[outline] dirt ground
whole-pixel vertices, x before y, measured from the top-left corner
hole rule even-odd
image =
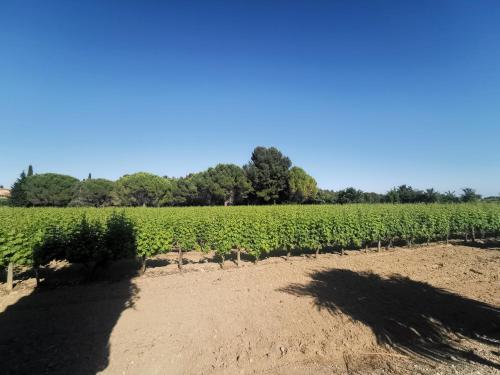
[[[39,290],[33,290],[34,280],[29,278],[19,283],[11,294],[0,294],[0,374],[9,374],[333,374],[500,374],[500,249],[437,244],[437,246],[383,251],[350,252],[345,256],[321,253],[317,260],[310,256],[295,256],[288,260],[278,257],[264,259],[255,265],[247,261],[239,268],[229,261],[222,270],[217,263],[203,260],[200,254],[187,254],[183,273],[179,274],[172,255],[150,260],[145,275],[124,277],[126,266],[116,265],[119,281],[102,281],[73,285],[57,285],[56,281]]]

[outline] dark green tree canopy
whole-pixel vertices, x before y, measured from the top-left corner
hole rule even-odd
[[[273,147],[268,148],[262,147],[256,147],[252,154],[251,160],[244,168],[248,178],[251,182],[254,193],[252,195],[256,202],[265,203],[273,203],[285,201],[287,197],[288,183],[288,174],[292,163],[289,158],[285,156],[277,149]]]
[[[198,196],[198,192],[197,187],[193,179],[193,174],[188,176],[179,178],[175,178],[163,177],[170,182],[172,189],[171,200],[165,199],[162,202],[163,205],[179,206],[196,205],[196,201]]]
[[[364,202],[364,195],[363,191],[356,189],[352,187],[349,187],[343,190],[342,190],[337,193],[337,203],[343,204],[352,203],[360,203]]]
[[[11,188],[10,196],[2,203],[14,206],[50,205],[99,206],[115,205],[132,206],[184,206],[295,203],[339,204],[358,203],[448,203],[471,202],[479,200],[496,201],[498,197],[488,197],[484,199],[471,188],[464,188],[460,197],[450,191],[441,193],[431,188],[423,190],[415,189],[409,185],[400,185],[383,194],[367,192],[350,187],[338,191],[318,189],[315,179],[303,169],[292,165],[291,160],[274,147],[267,148],[259,146],[253,150],[250,161],[243,168],[233,164],[219,164],[204,171],[177,178],[169,177],[162,177],[143,172],[123,176],[116,182],[103,179],[92,179],[91,173],[83,181],[76,183],[73,177],[54,174],[33,175],[33,166],[28,167],[27,174],[23,171]],[[67,186],[73,186],[72,195],[68,191]]]
[[[29,205],[38,206],[67,206],[73,197],[76,185],[79,183],[79,180],[70,176],[52,173],[46,173],[44,174],[38,174],[26,178],[25,186],[26,196]]]
[[[11,188],[11,194],[9,200],[9,204],[13,206],[17,206],[21,207],[30,205],[27,199],[25,185],[27,177],[24,171],[22,171],[18,179],[14,183]]]
[[[316,197],[318,191],[317,184],[314,178],[309,175],[301,168],[295,166],[290,169],[288,176],[288,190],[289,200],[293,202],[302,203],[309,202],[313,201]]]
[[[112,204],[112,194],[114,187],[114,182],[104,179],[88,179],[79,183],[75,188],[75,193],[70,205],[77,206],[93,206],[97,207],[108,206]]]
[[[115,184],[114,194],[115,204],[126,206],[152,206],[157,207],[168,202],[172,199],[172,185],[169,179],[148,173],[142,172],[124,176],[119,179]]]
[[[316,203],[323,204],[332,204],[336,203],[337,199],[337,192],[333,191],[334,190],[322,189],[318,189],[318,192],[316,198]]]
[[[244,171],[241,167],[233,164],[218,164],[216,167],[207,169],[207,171],[197,174],[194,179],[197,188],[199,199],[209,205],[230,205],[242,203],[247,197],[251,189],[251,184],[247,178]]]
[[[477,194],[475,190],[471,188],[465,187],[467,188],[463,188],[462,191],[461,200],[464,202],[473,202],[478,200],[481,199],[481,195]]]

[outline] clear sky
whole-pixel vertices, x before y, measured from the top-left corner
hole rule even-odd
[[[7,186],[31,163],[37,172],[60,172],[84,179],[90,171],[94,177],[115,179],[128,172],[147,171],[161,175],[178,176],[202,170],[219,162],[245,164],[255,146],[275,146],[316,178],[320,187],[335,189],[351,186],[380,193],[404,182],[418,188],[434,187],[442,191],[471,186],[486,195],[500,194],[500,0],[401,1],[234,1],[3,1],[0,5],[0,183]]]

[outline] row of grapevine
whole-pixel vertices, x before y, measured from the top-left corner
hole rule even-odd
[[[498,236],[500,232],[500,204],[474,204],[428,205],[416,204],[410,205],[285,206],[196,207],[176,208],[20,208],[0,207],[0,267],[11,263],[37,266],[46,264],[53,259],[65,259],[71,262],[92,262],[100,264],[110,260],[137,255],[145,258],[173,250],[180,251],[198,250],[203,252],[213,250],[223,258],[235,249],[244,251],[258,259],[262,255],[278,250],[290,252],[306,249],[317,250],[333,246],[340,248],[358,248],[375,244],[404,241],[408,244],[456,238],[483,236]]]

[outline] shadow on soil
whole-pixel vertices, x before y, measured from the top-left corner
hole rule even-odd
[[[114,326],[124,310],[133,307],[138,291],[130,276],[117,282],[96,282],[75,286],[66,286],[50,290],[46,287],[39,288],[27,296],[23,297],[0,314],[0,372],[7,375],[20,374],[94,374],[107,368],[110,350],[109,339]]]
[[[500,311],[497,307],[457,295],[422,282],[418,282],[399,275],[384,278],[372,273],[357,273],[349,270],[333,269],[312,274],[312,280],[308,285],[294,284],[280,290],[297,296],[312,296],[318,308],[326,308],[332,313],[343,313],[371,328],[376,336],[379,344],[390,346],[403,353],[410,354],[438,361],[447,361],[455,359],[467,360],[500,369],[500,364],[495,363],[461,347],[457,341],[453,339],[453,335],[497,345],[500,338]]]

